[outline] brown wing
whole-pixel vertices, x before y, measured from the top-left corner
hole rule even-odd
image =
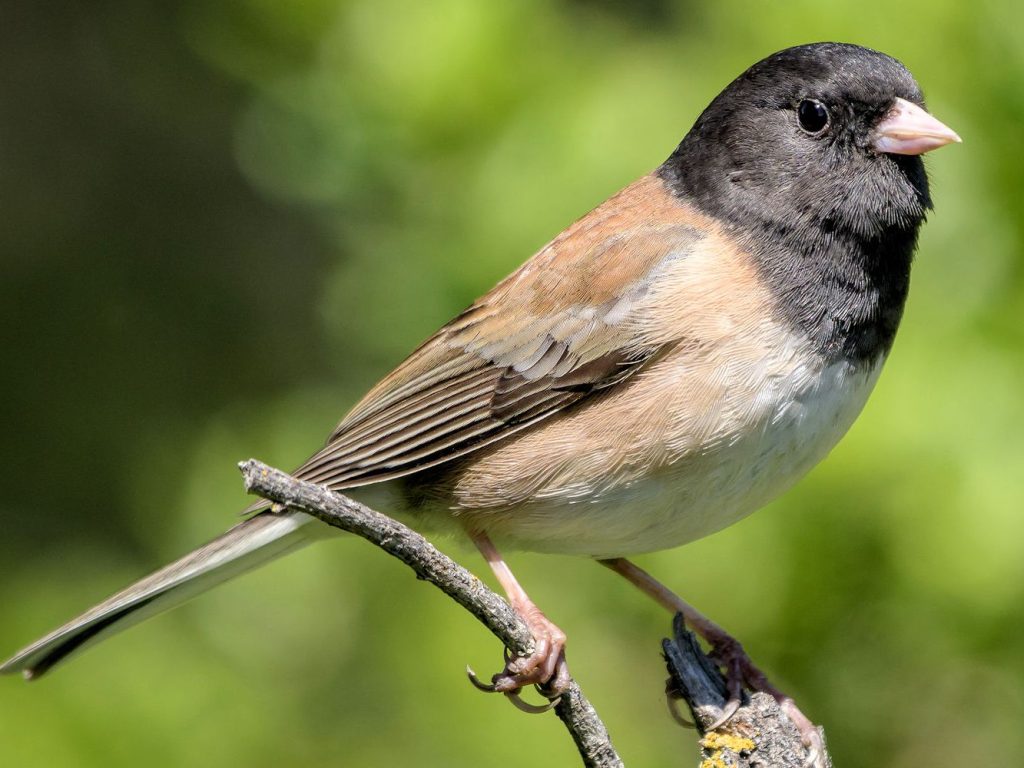
[[[325,447],[298,470],[295,476],[339,489],[395,478],[458,457],[534,424],[599,390],[623,381],[664,348],[664,343],[645,344],[632,314],[650,286],[653,271],[669,257],[683,256],[701,236],[693,225],[694,215],[670,198],[657,178],[644,177],[574,224],[517,271],[434,335],[364,397],[336,428]]]

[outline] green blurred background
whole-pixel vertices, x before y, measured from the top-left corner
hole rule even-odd
[[[5,655],[120,586],[223,530],[246,502],[234,463],[251,455],[287,468],[315,449],[348,406],[412,347],[583,212],[662,160],[717,91],[754,60],[790,44],[831,38],[871,45],[901,58],[922,82],[933,112],[961,133],[965,142],[928,158],[937,210],[924,230],[908,312],[891,362],[863,416],[831,458],[785,499],[718,536],[640,561],[725,625],[827,731],[837,766],[1016,765],[1024,748],[1024,444],[1022,422],[1024,276],[1021,126],[1024,121],[1024,21],[1016,3],[937,1],[822,3],[410,0],[119,2],[8,4],[0,30],[0,306],[3,496],[0,502],[0,655]],[[183,766],[574,765],[574,751],[554,716],[528,717],[469,688],[461,670],[497,668],[501,648],[462,611],[361,541],[343,540],[311,548],[97,647],[37,684],[0,679],[0,764],[14,766]],[[622,581],[582,559],[512,555],[511,563],[534,598],[570,634],[569,659],[630,766],[695,765],[694,739],[665,715],[659,645],[670,618]],[[454,549],[477,573],[486,571],[478,555]]]

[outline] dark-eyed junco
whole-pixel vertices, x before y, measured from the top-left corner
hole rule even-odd
[[[511,660],[492,686],[507,693],[530,683],[547,683],[555,692],[565,683],[564,635],[526,596],[494,546],[584,555],[602,560],[673,610],[682,609],[722,656],[734,682],[769,687],[731,638],[622,557],[681,545],[734,523],[786,490],[829,452],[860,412],[890,350],[907,294],[912,253],[930,201],[921,153],[960,139],[925,111],[920,90],[907,70],[890,56],[853,45],[826,43],[785,49],[752,66],[715,98],[667,161],[570,226],[520,268],[427,340],[357,404],[295,476],[358,496],[365,485],[385,488],[395,509],[429,526],[457,526],[473,538],[538,641],[535,655]],[[1,670],[37,676],[77,649],[310,540],[327,529],[301,513],[264,510],[198,550],[128,588],[17,654]]]

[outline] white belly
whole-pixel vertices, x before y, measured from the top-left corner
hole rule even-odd
[[[755,429],[722,446],[714,446],[603,498],[581,521],[587,530],[577,532],[583,544],[573,551],[601,556],[636,554],[678,546],[723,529],[760,508],[790,488],[825,457],[848,430],[863,407],[881,369],[881,361],[870,369],[856,371],[846,362],[830,365],[790,398],[774,399],[768,394],[762,429]],[[615,530],[630,520],[634,523],[629,531]]]
[[[631,421],[617,419],[620,431],[597,436],[585,434],[585,415],[567,428],[576,454],[558,457],[557,437],[547,433],[544,443],[532,447],[536,457],[534,473],[494,488],[497,473],[481,477],[496,491],[492,503],[472,508],[449,507],[448,512],[487,531],[496,541],[518,549],[606,557],[621,556],[671,548],[713,533],[748,515],[785,491],[827,455],[860,413],[884,361],[857,370],[847,362],[794,364],[794,359],[810,359],[798,353],[781,365],[765,365],[746,378],[744,387],[721,388],[703,404],[677,400],[647,414],[634,414]],[[613,447],[633,439],[620,429],[623,423],[633,424],[638,437],[633,453]],[[672,416],[673,405],[681,410],[705,409],[699,417]],[[680,391],[695,392],[696,382],[685,380]],[[478,488],[471,493],[478,502],[482,498]],[[610,446],[602,452],[602,437]]]

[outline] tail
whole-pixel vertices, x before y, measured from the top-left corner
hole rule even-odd
[[[21,672],[28,679],[36,678],[73,653],[131,626],[140,621],[177,605],[233,577],[296,549],[315,539],[323,526],[307,526],[314,519],[299,512],[278,513],[267,511],[246,520],[207,544],[128,587],[22,650],[0,667],[0,673]]]

